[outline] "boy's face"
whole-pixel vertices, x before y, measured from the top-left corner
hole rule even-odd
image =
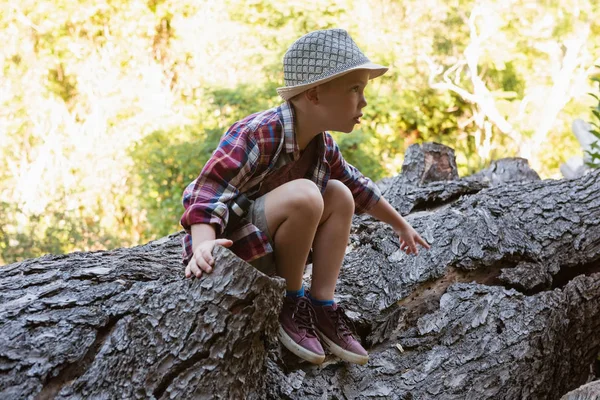
[[[319,86],[318,92],[320,108],[328,130],[331,130],[348,133],[352,131],[355,124],[360,123],[360,117],[362,117],[362,110],[367,104],[364,95],[364,91],[369,79],[369,70],[356,70]]]

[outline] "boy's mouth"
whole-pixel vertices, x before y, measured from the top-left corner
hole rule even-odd
[[[362,114],[360,114],[360,115],[354,118],[354,120],[356,124],[360,124],[360,119],[362,116]]]

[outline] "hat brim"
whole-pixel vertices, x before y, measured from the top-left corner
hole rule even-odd
[[[377,78],[387,72],[389,68],[381,65],[369,62],[345,70],[327,77],[307,84],[285,87],[276,88],[278,94],[286,101],[299,94],[313,87],[330,81],[355,70],[370,70],[369,79]]]

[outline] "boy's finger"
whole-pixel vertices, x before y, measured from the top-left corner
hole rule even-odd
[[[207,266],[209,267],[208,263],[206,260],[207,256],[206,255],[206,249],[201,248],[199,249],[198,249],[194,255],[195,263],[201,270],[206,271]]]
[[[411,237],[409,241],[407,241],[407,245],[410,250],[412,254],[417,254],[417,247],[415,242]]]
[[[430,245],[423,239],[419,236],[416,241],[424,247],[428,249],[430,249]]]
[[[418,255],[418,249],[416,245],[413,245],[412,250],[413,254]]]
[[[203,259],[209,266],[212,266],[214,264],[214,260],[211,254],[211,252],[206,249],[203,249],[201,252]]]
[[[190,270],[193,275],[198,278],[200,278],[202,274],[202,272],[199,268],[197,264],[193,261],[190,266]]]
[[[218,244],[224,247],[230,247],[233,243],[231,240],[227,239],[217,239],[216,242],[216,244]]]
[[[197,264],[199,269],[205,272],[210,273],[212,270],[212,268],[204,258],[202,255],[201,256],[197,258],[196,263]]]
[[[185,277],[187,278],[191,277],[190,263],[188,261],[188,263],[185,269]]]

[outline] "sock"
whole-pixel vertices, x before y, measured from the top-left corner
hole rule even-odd
[[[330,306],[334,304],[334,300],[319,300],[315,299],[309,294],[308,296],[311,301],[311,302],[313,305],[322,306]]]
[[[301,290],[295,291],[286,290],[286,296],[289,297],[301,297],[305,295],[304,287],[302,285],[300,289]]]

